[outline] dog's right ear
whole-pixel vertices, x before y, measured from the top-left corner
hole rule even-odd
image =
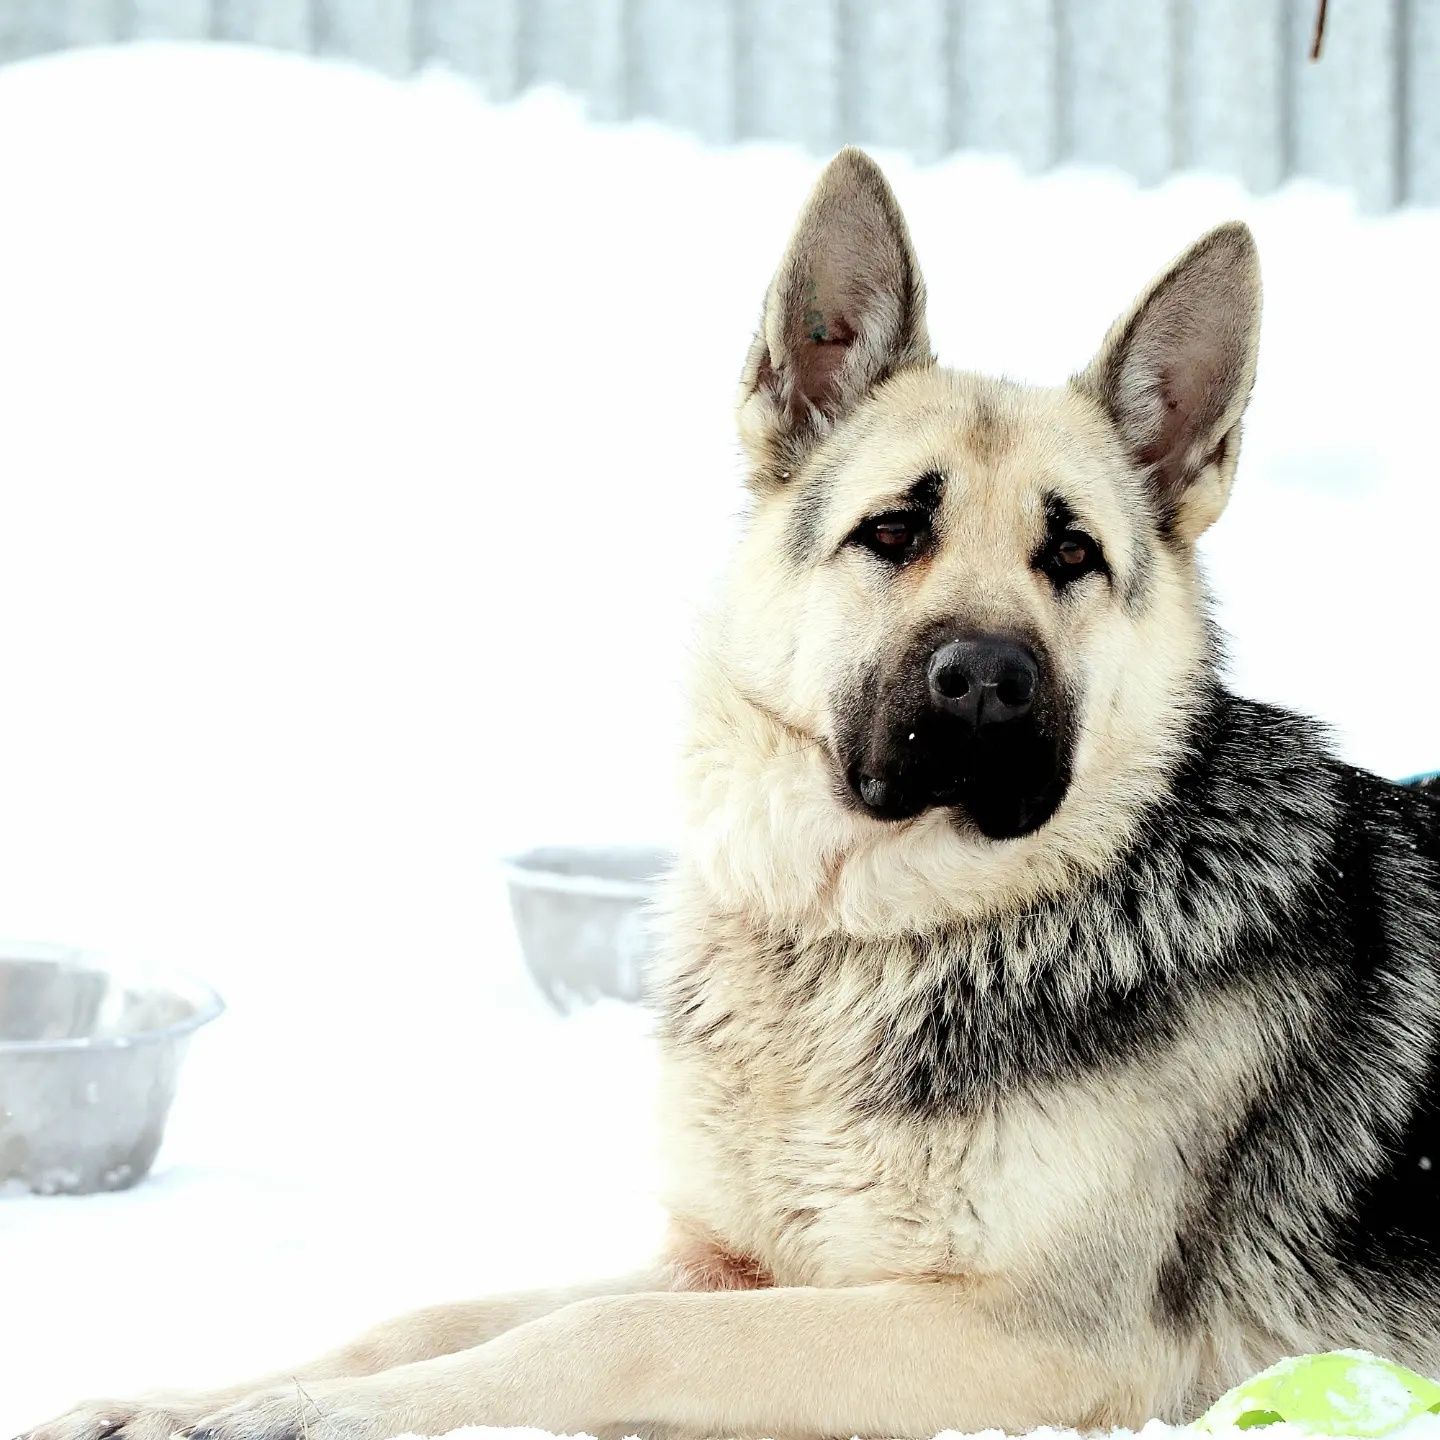
[[[760,328],[742,374],[739,420],[740,435],[753,463],[753,483],[762,491],[784,483],[803,461],[811,446],[878,384],[903,367],[933,363],[925,321],[924,288],[903,216],[881,171],[862,151],[846,148],[829,163],[810,196],[766,299]]]
[[[1094,363],[1071,383],[1097,401],[1110,417],[1121,442],[1145,478],[1162,532],[1190,544],[1220,515],[1228,498],[1238,459],[1241,423],[1255,377],[1261,308],[1259,261],[1253,236],[1245,225],[1233,221],[1212,230],[1161,274],[1111,329]]]

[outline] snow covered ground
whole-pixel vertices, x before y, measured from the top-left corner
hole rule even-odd
[[[113,955],[197,970],[223,989],[231,1012],[197,1039],[154,1178],[130,1194],[80,1200],[0,1198],[0,1436],[88,1394],[220,1379],[303,1356],[396,1307],[633,1265],[657,1235],[647,1112],[651,1052],[642,1017],[617,1006],[558,1022],[526,985],[494,860],[535,840],[669,838],[669,773],[687,628],[740,509],[729,402],[759,298],[817,162],[780,146],[718,152],[652,128],[598,129],[554,94],[496,108],[443,74],[405,84],[334,65],[231,49],[161,46],[70,54],[0,70],[0,193],[6,205],[0,287],[0,797],[0,934],[84,942]],[[1437,213],[1359,220],[1344,197],[1312,186],[1257,201],[1227,181],[1191,177],[1147,193],[1109,173],[1025,177],[1000,160],[966,157],[929,169],[890,164],[932,286],[932,327],[946,362],[1053,381],[1077,367],[1148,274],[1206,226],[1238,213],[1255,225],[1268,271],[1267,339],[1236,500],[1207,548],[1241,688],[1326,716],[1349,756],[1394,775],[1440,765],[1433,651]]]

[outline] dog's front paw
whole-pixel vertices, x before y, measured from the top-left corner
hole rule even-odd
[[[56,1419],[24,1433],[16,1440],[167,1440],[195,1424],[210,1407],[180,1399],[156,1398],[125,1401],[100,1400],[83,1403]]]
[[[334,1381],[287,1385],[256,1393],[201,1418],[186,1431],[189,1440],[385,1440],[407,1429],[403,1417],[393,1416],[354,1382]]]

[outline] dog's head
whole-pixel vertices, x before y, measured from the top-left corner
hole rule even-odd
[[[1145,763],[1148,730],[1167,729],[1206,656],[1206,631],[1192,545],[1226,502],[1257,353],[1260,278],[1251,234],[1238,223],[1212,231],[1164,272],[1113,327],[1092,364],[1061,389],[1035,388],[944,370],[934,362],[926,329],[924,287],[903,218],[879,169],[860,152],[845,151],[823,172],[771,286],[742,380],[740,424],[757,499],[723,617],[725,666],[740,694],[826,755],[836,804],[877,823],[940,812],[962,836],[1009,841],[1046,827],[1085,777]],[[1016,306],[1020,323],[1044,322]]]

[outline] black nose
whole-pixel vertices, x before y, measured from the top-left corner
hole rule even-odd
[[[967,721],[977,729],[1018,718],[1030,712],[1039,681],[1038,664],[1027,648],[1006,639],[955,639],[936,650],[928,662],[927,675],[932,705],[944,712]]]

